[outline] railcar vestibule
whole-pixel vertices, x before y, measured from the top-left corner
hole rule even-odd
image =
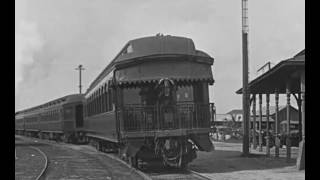
[[[162,95],[157,83],[147,83],[139,86],[125,87],[121,89],[122,93],[122,101],[123,105],[154,105],[161,104],[161,100],[165,97]],[[181,103],[186,102],[193,103],[197,102],[198,103],[208,103],[208,99],[204,98],[208,95],[208,82],[190,82],[188,83],[178,83],[171,91],[170,98],[173,102],[171,103]]]
[[[191,82],[179,81],[174,81],[168,78],[166,79],[162,79],[158,81],[136,85],[124,86],[120,88],[121,96],[119,99],[121,109],[120,112],[122,117],[123,130],[128,131],[147,130],[168,129],[191,128],[205,128],[209,127],[210,112],[214,105],[209,103],[208,92],[208,82],[198,81]]]

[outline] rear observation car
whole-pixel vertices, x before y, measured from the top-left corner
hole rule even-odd
[[[168,166],[183,167],[196,157],[196,150],[205,151],[213,151],[213,145],[209,139],[210,121],[213,117],[214,105],[209,102],[209,92],[208,87],[214,83],[211,67],[214,59],[200,50],[196,50],[193,41],[188,38],[172,36],[160,36],[141,38],[129,41],[115,58],[93,82],[86,93],[85,124],[88,140],[100,150],[108,149],[115,147],[119,149],[120,155],[134,165],[138,164],[138,159],[144,161],[158,159]]]

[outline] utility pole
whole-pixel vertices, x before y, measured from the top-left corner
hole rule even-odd
[[[79,93],[82,94],[81,88],[82,90],[81,79],[81,71],[84,70],[85,70],[82,66],[81,64],[78,66],[79,67],[74,70],[79,70]]]
[[[249,154],[249,126],[250,110],[250,106],[249,102],[250,100],[249,94],[250,96],[248,85],[248,79],[249,81],[248,74],[249,74],[248,67],[248,16],[248,0],[242,0],[242,40],[243,60],[243,89],[242,87],[243,94],[242,92],[243,100],[243,121],[244,125],[243,126],[244,130],[243,141],[243,156],[248,156]]]

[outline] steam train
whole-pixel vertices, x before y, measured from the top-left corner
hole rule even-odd
[[[77,97],[79,101],[66,101],[70,96],[65,97],[64,105],[60,99],[48,103],[57,108],[56,122],[60,125],[41,119],[47,111],[40,109],[47,107],[44,105],[16,113],[16,132],[30,135],[45,134],[50,138],[62,139],[65,141],[89,143],[104,152],[117,151],[120,157],[126,160],[133,166],[138,167],[141,161],[161,160],[165,166],[183,168],[196,157],[196,151],[212,151],[214,147],[209,139],[210,121],[214,116],[214,104],[209,102],[208,86],[214,83],[211,67],[214,59],[200,50],[196,50],[192,40],[184,37],[158,35],[154,36],[141,38],[129,41],[116,56],[90,85],[85,94],[72,95],[71,97]],[[28,120],[36,114],[40,114],[38,120]],[[73,116],[72,121],[68,119],[68,107]],[[29,126],[33,122],[39,122],[38,126]],[[79,113],[82,109],[79,104],[83,104],[83,114]],[[39,124],[47,122],[46,126]]]

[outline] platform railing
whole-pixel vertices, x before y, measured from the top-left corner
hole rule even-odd
[[[154,130],[177,129],[184,129],[205,128],[209,128],[210,124],[210,120],[212,116],[211,112],[214,107],[213,103],[209,103],[205,104],[201,103],[179,103],[175,105],[164,106],[150,105],[146,106],[140,105],[126,105],[118,110],[118,117],[120,121],[120,126],[122,130],[127,131],[147,131]]]

